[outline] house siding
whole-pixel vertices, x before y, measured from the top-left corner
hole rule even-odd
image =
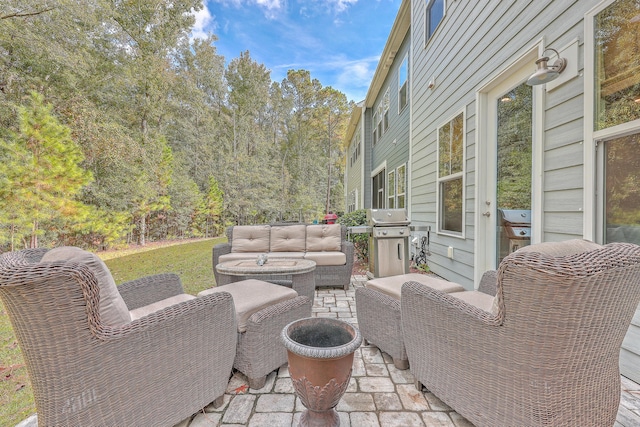
[[[437,129],[458,111],[464,111],[466,128],[465,219],[464,239],[432,232],[429,265],[434,272],[450,280],[456,280],[468,289],[474,287],[474,266],[476,159],[476,92],[497,73],[502,64],[508,64],[541,39],[549,46],[565,46],[574,39],[583,37],[583,15],[598,2],[541,2],[529,1],[447,2],[447,14],[425,48],[424,41],[424,17],[426,1],[414,1],[412,6],[413,78],[412,107],[413,111],[412,194],[411,207],[413,223],[429,225],[435,230],[437,212],[436,187]],[[576,78],[549,92],[544,97],[543,200],[542,241],[556,241],[583,235],[582,193],[575,190],[583,188],[583,124],[584,100],[582,79]],[[448,246],[454,247],[454,260],[447,259]],[[427,83],[435,77],[434,89],[427,88]],[[435,185],[423,185],[425,179]],[[581,73],[583,65],[581,61],[578,66]]]
[[[398,69],[409,52],[410,44],[410,33],[408,32],[392,62],[387,75],[373,105],[373,109],[368,109],[368,114],[371,119],[377,107],[389,91],[389,123],[387,129],[372,148],[372,156],[371,163],[373,171],[386,162],[386,174],[402,165],[408,165],[410,144],[409,136],[410,128],[410,110],[408,104],[400,113],[398,106],[399,99],[398,92]],[[368,133],[372,135],[373,123],[368,129]],[[409,186],[408,180],[405,186]],[[386,194],[388,197],[388,187]]]
[[[345,192],[346,200],[345,207],[348,207],[351,200],[352,194],[355,190],[357,192],[356,203],[356,209],[363,208],[363,197],[362,178],[361,180],[363,165],[363,149],[364,144],[361,138],[361,132],[355,132],[352,138],[347,152],[346,179]],[[358,149],[356,144],[360,144],[360,151],[358,156],[356,159],[353,153]],[[353,157],[356,161],[351,161]],[[357,126],[359,127],[360,123],[358,122]]]
[[[410,36],[406,37],[384,82],[366,113],[364,134],[371,144],[372,112],[390,84],[390,129],[367,154],[365,178],[370,183],[365,207],[371,207],[370,179],[372,170],[386,162],[388,171],[409,158],[408,204],[413,226],[431,226],[428,264],[431,271],[468,289],[474,289],[474,281],[485,267],[475,265],[483,241],[476,241],[479,231],[475,222],[486,209],[482,200],[475,200],[481,193],[484,165],[479,162],[485,147],[483,122],[487,113],[483,94],[509,74],[524,55],[529,55],[541,46],[562,50],[573,44],[578,52],[570,60],[577,69],[562,82],[533,88],[534,115],[537,119],[534,123],[534,231],[532,241],[560,241],[590,235],[585,226],[592,227],[590,196],[585,194],[585,175],[594,169],[590,163],[585,167],[592,141],[585,141],[585,103],[590,102],[585,95],[585,15],[602,0],[540,1],[535,0],[466,2],[447,0],[446,14],[430,40],[424,45],[426,0],[403,0],[400,10],[410,2],[411,14]],[[465,115],[464,226],[462,237],[437,232],[437,129],[462,111]],[[635,316],[622,346],[620,364],[622,374],[640,383],[640,308]],[[407,42],[409,46],[410,106],[411,116],[397,123],[392,121],[397,103],[397,66],[404,57]],[[448,247],[454,248],[453,260],[448,257]],[[531,73],[536,68],[531,61]],[[426,232],[415,232],[419,237]]]

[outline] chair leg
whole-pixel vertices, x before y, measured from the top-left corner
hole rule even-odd
[[[419,380],[415,379],[414,382],[415,388],[419,391],[421,392],[423,389],[423,385]]]
[[[408,359],[405,359],[393,358],[393,362],[395,367],[399,370],[405,370],[409,368],[409,363]]]
[[[224,394],[214,400],[212,404],[215,409],[220,408],[224,403]]]
[[[248,378],[249,382],[249,386],[250,388],[255,390],[263,388],[265,385],[267,376],[261,376],[263,377],[253,378]]]

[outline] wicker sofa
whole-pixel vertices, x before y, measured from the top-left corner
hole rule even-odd
[[[216,245],[213,249],[213,269],[217,282],[220,282],[215,266],[221,262],[230,261],[241,259],[254,258],[263,253],[267,253],[268,257],[291,258],[300,258],[313,260],[317,263],[314,275],[316,287],[324,286],[341,287],[348,289],[354,261],[354,248],[353,243],[346,240],[346,227],[339,224],[326,225],[304,224],[276,224],[266,225],[232,226],[227,229],[228,242]],[[264,280],[271,281],[266,276]]]
[[[620,242],[604,246],[578,239],[557,243],[542,243],[525,247],[507,256],[498,268],[495,297],[464,292],[447,294],[415,282],[404,283],[401,293],[401,322],[410,368],[420,389],[425,386],[444,402],[477,426],[611,426],[615,424],[620,398],[619,354],[622,342],[640,299],[640,246]]]
[[[87,261],[76,251],[66,260],[56,249],[50,251],[39,249],[5,253],[0,256],[0,296],[6,308],[25,360],[34,393],[39,426],[93,426],[176,425],[210,403],[221,405],[231,372],[236,351],[237,329],[233,299],[229,293],[223,292],[198,298],[184,294],[179,277],[173,274],[154,275],[124,283],[105,292],[108,271],[96,257]]]

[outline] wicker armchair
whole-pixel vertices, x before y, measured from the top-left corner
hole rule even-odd
[[[545,243],[526,247],[506,257],[498,268],[496,296],[492,304],[481,304],[485,309],[465,301],[466,295],[446,294],[412,282],[403,284],[401,302],[402,324],[410,367],[420,389],[422,384],[452,408],[478,426],[611,426],[615,423],[620,397],[619,355],[621,344],[640,299],[640,246],[617,243],[601,246],[580,239],[558,243]]]
[[[231,295],[224,293],[196,298],[162,309],[118,327],[108,326],[102,321],[99,309],[99,292],[96,276],[86,265],[75,262],[39,262],[46,250],[26,250],[0,255],[0,295],[7,310],[25,360],[33,388],[39,425],[89,426],[94,425],[130,426],[173,425],[189,417],[211,402],[221,403],[231,373],[237,338],[234,307]],[[171,274],[162,274],[122,284],[118,289],[129,310],[183,293],[179,277]]]

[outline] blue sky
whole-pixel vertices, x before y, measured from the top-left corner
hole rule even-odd
[[[215,44],[219,54],[224,55],[226,63],[240,56],[241,52],[248,50],[253,60],[264,65],[270,70],[272,81],[282,81],[289,69],[306,69],[325,86],[330,86],[346,94],[348,100],[359,101],[363,100],[401,3],[401,0],[204,0],[205,8],[196,14],[196,23],[192,33],[192,37],[202,37],[210,31],[220,39]]]

